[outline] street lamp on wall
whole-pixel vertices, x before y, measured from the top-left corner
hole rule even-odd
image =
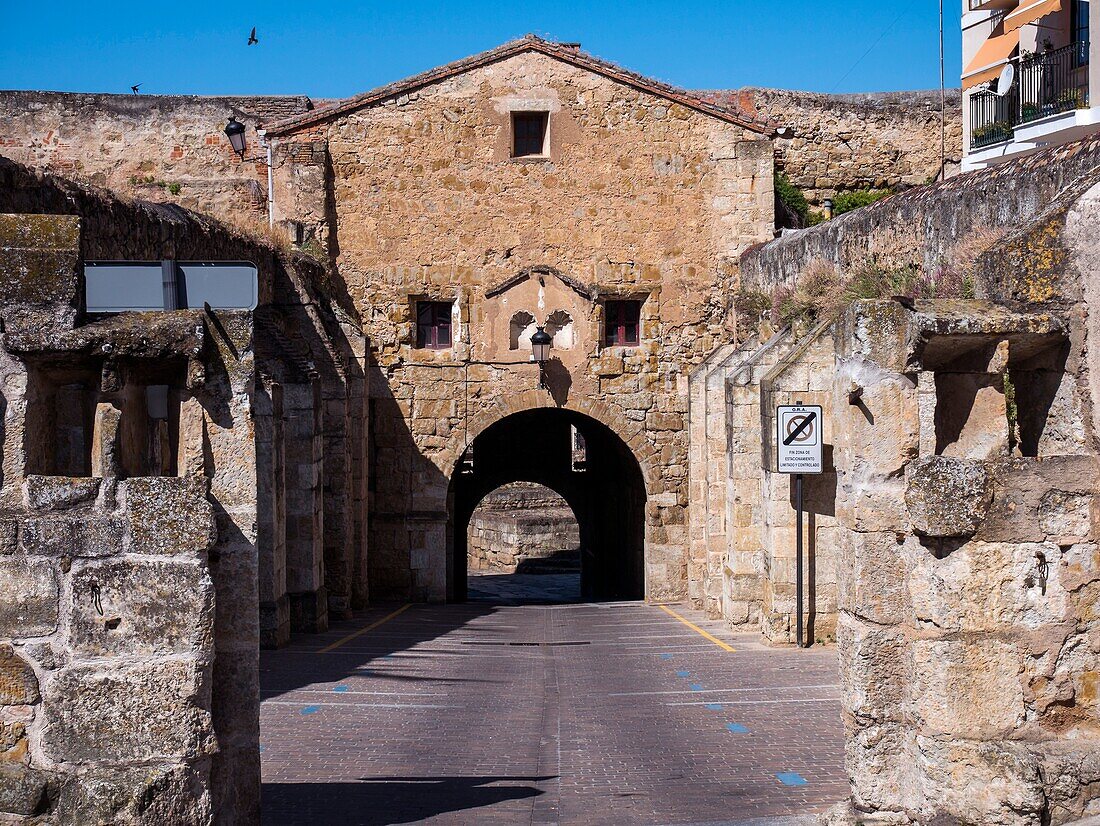
[[[550,352],[553,341],[552,337],[545,331],[543,327],[538,327],[536,331],[531,337],[530,341],[532,350],[532,361],[538,364],[539,368],[539,387],[546,387],[545,378],[544,365],[550,358]]]
[[[243,161],[246,147],[245,133],[246,129],[245,125],[236,120],[234,116],[230,116],[228,122],[223,130],[230,142],[233,149],[240,157]]]
[[[263,162],[267,169],[268,199],[268,219],[269,227],[274,227],[274,187],[272,143],[266,139],[266,130],[257,130],[260,144],[266,151],[266,157],[245,158],[246,144],[246,126],[230,115],[227,123],[223,130],[229,141],[233,150],[237,153],[241,162]]]
[[[549,360],[550,356],[550,352],[553,341],[552,337],[546,332],[543,327],[538,327],[536,331],[531,337],[530,341],[532,349],[532,361],[541,364]]]

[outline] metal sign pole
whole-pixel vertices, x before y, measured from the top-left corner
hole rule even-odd
[[[777,424],[776,435],[777,457],[776,471],[795,475],[796,537],[796,601],[796,643],[798,647],[805,647],[803,599],[804,594],[803,523],[803,478],[805,473],[818,474],[823,472],[823,436],[822,407],[818,405],[803,406],[800,401],[793,405],[778,405],[776,411]]]
[[[804,647],[803,632],[803,538],[802,534],[803,512],[803,474],[796,474],[795,478],[796,494],[796,643],[799,648]]]

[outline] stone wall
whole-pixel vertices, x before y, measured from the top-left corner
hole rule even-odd
[[[792,183],[804,191],[811,204],[817,205],[843,191],[877,188],[904,189],[929,183],[939,175],[941,159],[941,131],[945,136],[947,176],[957,173],[961,162],[962,142],[961,90],[953,89],[946,92],[946,130],[941,129],[941,100],[939,91],[899,92],[835,95],[761,88],[744,88],[734,91],[705,93],[716,100],[733,103],[790,131],[776,138],[776,169],[787,174]]]
[[[744,344],[719,349],[692,377],[691,534],[692,583],[700,583],[692,601],[714,618],[723,618],[734,628],[759,630],[770,645],[795,642],[795,517],[793,477],[775,472],[775,406],[781,404],[821,404],[824,414],[825,474],[804,477],[805,627],[808,641],[828,642],[835,637],[836,609],[835,568],[835,473],[831,464],[832,444],[830,420],[834,340],[829,322],[810,330],[783,330],[761,343],[755,336]]]
[[[245,224],[262,226],[266,221],[268,196],[266,154],[255,131],[258,124],[312,109],[308,97],[243,96],[217,97],[0,91],[0,155],[30,167],[46,169],[71,179],[148,201],[177,203],[192,210]],[[246,125],[247,162],[243,162],[232,150],[223,130],[230,114]]]
[[[1051,307],[1017,311],[978,302],[919,302],[911,309],[894,302],[859,302],[848,311],[839,340],[836,394],[838,520],[842,526],[838,569],[841,612],[838,631],[847,743],[847,765],[856,810],[901,813],[910,821],[1023,824],[1064,823],[1094,812],[1100,769],[1100,712],[1095,695],[1100,656],[1095,608],[1100,571],[1096,550],[1097,457],[1076,368],[1081,339],[1077,319]],[[859,390],[858,403],[849,402],[850,387]]]
[[[789,233],[767,245],[749,250],[741,260],[742,283],[767,289],[779,284],[791,284],[816,260],[824,260],[846,272],[870,259],[885,267],[917,266],[931,273],[940,265],[974,257],[976,247],[1006,231],[1025,225],[1045,208],[1067,187],[1100,164],[1100,137],[1041,150],[1028,157],[1001,164],[996,169],[960,174],[946,181],[898,194],[811,228]]]
[[[6,670],[22,687],[0,697],[0,810],[33,822],[192,823],[256,823],[259,815],[258,697],[259,594],[279,568],[272,560],[287,523],[278,516],[271,457],[284,449],[264,421],[265,389],[272,377],[287,379],[312,356],[319,372],[327,375],[341,350],[365,352],[361,338],[321,317],[336,314],[318,286],[324,274],[316,265],[284,258],[271,247],[175,207],[128,202],[0,160],[0,285],[4,334],[0,355],[0,548],[5,569],[0,586],[0,651]],[[256,311],[186,310],[89,317],[83,312],[83,261],[175,259],[254,261],[259,269],[260,306]],[[364,492],[349,479],[346,503],[358,536],[365,536]],[[146,404],[149,386],[168,387],[168,419],[153,419]],[[363,423],[362,388],[345,394],[347,418]],[[288,325],[298,334],[288,348],[274,341]],[[363,459],[362,449],[348,440],[349,464]]]
[[[577,521],[565,500],[547,488],[529,483],[514,483],[503,487],[485,497],[474,511],[469,524],[467,563],[470,570],[503,573],[542,573],[556,571],[580,570],[580,533]]]
[[[687,500],[687,371],[726,335],[726,300],[741,250],[772,235],[772,149],[769,141],[746,128],[589,69],[585,57],[550,44],[473,66],[432,73],[433,80],[400,88],[321,122],[272,128],[278,154],[324,144],[334,180],[327,211],[322,190],[285,197],[279,185],[279,214],[290,220],[317,221],[350,294],[362,314],[377,354],[378,371],[372,378],[374,456],[387,473],[378,479],[373,498],[372,587],[392,597],[441,598],[447,589],[448,491],[452,470],[481,430],[506,415],[545,405],[581,412],[608,426],[629,447],[644,470],[648,490],[647,595],[653,599],[673,599],[686,592],[685,515]],[[573,329],[556,344],[554,374],[544,390],[527,354],[511,347],[511,323],[520,310],[541,324],[557,311],[568,314]],[[510,158],[510,111],[543,106],[550,112],[550,157],[532,160]],[[453,302],[454,346],[442,352],[416,348],[414,308],[418,298]],[[605,347],[602,340],[604,301],[612,297],[642,300],[640,347]],[[315,164],[303,182],[322,180]]]
[[[789,283],[817,257],[850,271],[872,255],[889,266],[933,266],[983,220],[998,230],[985,244],[966,247],[951,264],[966,266],[984,300],[886,300],[855,302],[832,330],[836,357],[801,358],[790,349],[791,385],[800,390],[819,380],[829,389],[835,479],[833,539],[836,576],[837,631],[852,799],[832,822],[1058,824],[1097,812],[1099,714],[1095,684],[1100,660],[1095,611],[1100,564],[1097,554],[1096,417],[1099,322],[1094,320],[1100,205],[1097,143],[1086,141],[910,192],[751,251],[743,261],[742,273],[764,286]],[[769,580],[744,566],[734,581],[764,588],[760,606],[744,597],[722,603],[731,622],[757,612],[766,630]],[[768,486],[765,473],[762,522],[789,509],[788,491]],[[758,360],[791,333],[784,330],[766,346],[744,345],[741,359]],[[730,437],[730,482],[739,481],[745,454]],[[760,377],[759,412],[766,435],[772,402]],[[730,399],[758,400],[731,376],[725,380]],[[727,422],[742,414],[738,406],[726,407]]]

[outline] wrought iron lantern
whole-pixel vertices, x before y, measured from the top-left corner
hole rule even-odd
[[[531,337],[530,341],[532,349],[532,361],[541,365],[550,359],[550,352],[553,341],[552,337],[545,331],[543,327],[538,327],[536,331]]]
[[[228,122],[224,128],[224,132],[229,140],[233,149],[243,161],[246,147],[245,133],[246,129],[245,125],[236,120],[234,116],[230,116]]]

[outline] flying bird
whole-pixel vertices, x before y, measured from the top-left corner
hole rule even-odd
[[[130,87],[132,91],[133,94],[139,94],[139,89],[142,84],[143,83],[140,83],[133,85]]]
[[[258,39],[256,36],[256,27],[252,27],[247,44],[250,46],[258,43]]]

